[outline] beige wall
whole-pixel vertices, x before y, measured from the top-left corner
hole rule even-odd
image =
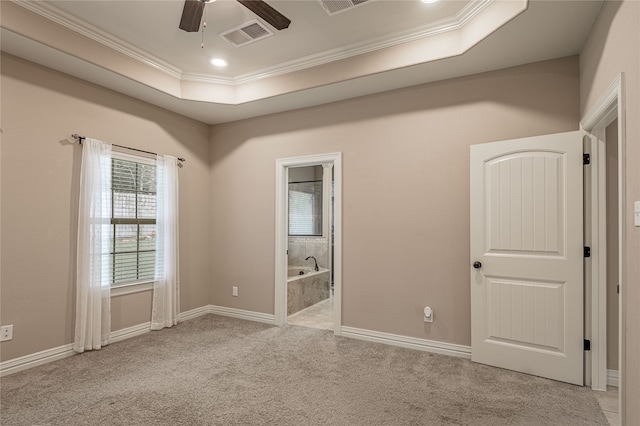
[[[208,305],[211,296],[210,231],[209,126],[65,75],[3,54],[1,84],[2,131],[1,160],[1,324],[14,324],[14,340],[1,343],[2,361],[71,343],[74,329],[75,285],[74,281],[75,235],[78,175],[81,147],[71,143],[70,133],[77,133],[115,143],[183,157],[188,160],[180,173],[180,189],[181,311]],[[150,292],[112,298],[112,331],[150,321]]]
[[[605,2],[580,57],[580,94],[581,116],[585,115],[618,74],[624,71],[624,98],[626,105],[624,136],[626,141],[624,148],[625,186],[626,208],[624,213],[625,223],[624,261],[622,310],[626,312],[626,340],[625,345],[626,369],[624,373],[626,417],[626,424],[640,425],[640,362],[638,362],[640,351],[640,264],[640,229],[633,226],[633,202],[640,199],[640,7],[640,1],[628,0],[623,2],[611,1]]]
[[[469,145],[474,144],[578,129],[579,100],[578,58],[570,57],[398,90],[301,110],[216,126],[212,130],[213,249],[211,260],[215,272],[213,294],[214,304],[273,314],[274,306],[274,264],[275,160],[279,158],[339,151],[343,153],[343,325],[464,345],[470,345],[469,240]],[[423,321],[423,306],[434,307],[436,321],[427,327]],[[239,297],[231,297],[232,285],[239,286]],[[252,174],[238,172],[252,169]]]

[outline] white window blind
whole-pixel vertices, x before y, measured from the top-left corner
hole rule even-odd
[[[114,156],[112,163],[112,214],[111,223],[113,227],[113,241],[111,247],[110,260],[112,264],[112,277],[111,282],[114,286],[154,280],[156,222],[156,168],[152,161],[136,161],[122,155]]]
[[[322,181],[311,181],[309,182],[295,182],[289,183],[289,235],[298,236],[322,236]]]

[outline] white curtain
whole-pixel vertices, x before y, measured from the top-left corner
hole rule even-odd
[[[153,290],[152,307],[151,330],[157,330],[177,324],[179,309],[179,260],[178,237],[178,165],[176,157],[158,155],[156,165],[157,181],[156,198],[157,202],[156,225],[156,252],[155,277]]]
[[[111,145],[94,139],[86,138],[83,144],[80,184],[78,228],[75,338],[73,346],[74,351],[79,352],[100,348],[109,343],[111,317],[110,312],[110,246],[112,238],[111,213]]]

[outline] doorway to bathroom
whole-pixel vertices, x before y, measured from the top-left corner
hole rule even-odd
[[[276,250],[275,281],[275,320],[277,325],[292,324],[308,327],[333,330],[335,334],[340,334],[341,316],[341,153],[333,153],[276,160]]]

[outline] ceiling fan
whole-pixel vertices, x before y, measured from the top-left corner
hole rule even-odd
[[[278,30],[288,28],[291,21],[272,7],[262,0],[236,0]],[[184,6],[179,28],[188,32],[195,32],[199,31],[205,5],[212,0],[185,0]]]

